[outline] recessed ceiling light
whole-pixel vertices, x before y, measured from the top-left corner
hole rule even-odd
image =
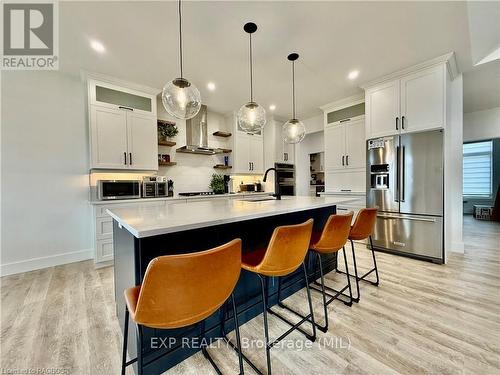
[[[105,49],[104,45],[100,42],[96,40],[94,40],[90,42],[92,48],[96,51],[100,53],[104,53],[106,49]]]
[[[273,104],[269,106],[269,110],[274,111],[276,109],[276,105]]]
[[[349,71],[348,77],[351,81],[352,80],[356,79],[359,75],[359,71],[358,70],[354,70],[350,72]]]
[[[214,83],[213,82],[209,82],[207,85],[208,90],[213,91],[217,88],[216,87]]]

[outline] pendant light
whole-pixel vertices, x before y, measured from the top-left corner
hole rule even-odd
[[[282,133],[284,141],[289,144],[293,144],[300,143],[304,138],[306,133],[304,124],[296,118],[295,101],[295,62],[300,56],[296,53],[292,53],[288,55],[288,60],[292,62],[292,118],[285,123],[282,128]]]
[[[191,83],[183,77],[183,62],[182,39],[182,25],[181,0],[179,0],[178,3],[179,25],[179,45],[180,67],[180,78],[176,78],[166,83],[162,92],[162,102],[167,112],[178,119],[191,119],[198,113],[201,107],[201,96],[199,90]]]
[[[239,127],[244,131],[253,134],[261,132],[266,123],[266,114],[264,108],[258,104],[253,99],[253,72],[252,49],[252,35],[257,29],[257,24],[249,22],[244,25],[244,31],[249,34],[249,47],[250,55],[249,53],[250,65],[250,101],[242,106],[237,113],[237,119]]]

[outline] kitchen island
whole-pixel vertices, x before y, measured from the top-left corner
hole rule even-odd
[[[141,284],[147,267],[150,261],[157,256],[203,251],[223,244],[235,238],[241,238],[243,243],[243,252],[251,251],[257,248],[266,247],[276,226],[301,223],[310,218],[314,218],[314,231],[321,231],[329,215],[336,213],[336,205],[353,198],[305,197],[285,197],[281,200],[263,200],[259,198],[235,200],[226,199],[191,202],[172,202],[167,204],[151,205],[138,204],[125,208],[108,209],[108,213],[113,219],[115,295],[117,313],[123,330],[124,306],[123,290],[129,287]],[[167,330],[144,329],[144,343],[145,373],[161,373],[194,353],[199,349],[182,347],[181,342],[182,337],[198,337],[200,330],[199,326],[195,325],[181,329]],[[259,281],[250,273],[242,271],[235,293],[236,303],[241,324],[260,314],[262,310]],[[290,286],[282,291],[281,296],[285,297],[304,287],[305,283],[300,269],[281,282]],[[216,337],[220,335],[220,327],[221,313],[216,313],[205,322],[206,337]],[[148,344],[152,337],[167,337],[172,346],[151,351]],[[269,281],[269,305],[277,304],[277,283],[275,279]],[[129,354],[131,358],[135,357],[136,347],[135,329],[129,329]],[[325,256],[324,266],[328,271],[336,268],[336,255]],[[314,264],[307,258],[307,265],[311,279],[316,277]],[[162,358],[148,365],[149,358],[155,358],[161,354],[165,354]],[[227,315],[227,328],[232,330],[232,319]]]

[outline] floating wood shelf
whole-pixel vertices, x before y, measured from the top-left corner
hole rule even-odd
[[[233,166],[228,166],[220,164],[218,164],[213,167],[216,169],[231,169],[232,167]]]
[[[233,134],[232,133],[223,131],[217,131],[213,133],[214,136],[223,137],[229,137]]]
[[[172,166],[177,164],[177,162],[159,162],[159,164],[158,162],[159,166]]]
[[[222,153],[231,153],[232,151],[231,149],[219,148],[219,152]]]
[[[158,145],[165,146],[169,146],[169,147],[177,145],[176,144],[176,142],[172,141],[158,141]]]

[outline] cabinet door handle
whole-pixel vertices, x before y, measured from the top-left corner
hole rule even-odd
[[[129,162],[131,166],[132,164],[132,153],[129,153]]]
[[[400,118],[396,117],[396,130],[399,130],[399,119]]]
[[[348,118],[346,119],[340,120],[340,123],[347,122],[351,120],[352,119]]]
[[[120,106],[117,108],[122,109],[130,111],[134,111],[134,109],[129,107],[124,106]]]
[[[122,153],[124,154],[124,165],[127,165],[127,157],[126,152]]]
[[[348,161],[349,161],[348,157],[349,157],[347,154],[346,159],[346,164],[348,167],[349,163]]]
[[[402,116],[401,119],[401,125],[402,129],[406,129],[405,128],[404,124],[405,116]]]
[[[342,166],[344,166],[345,165],[344,160],[345,160],[345,156],[343,154],[342,159]]]

